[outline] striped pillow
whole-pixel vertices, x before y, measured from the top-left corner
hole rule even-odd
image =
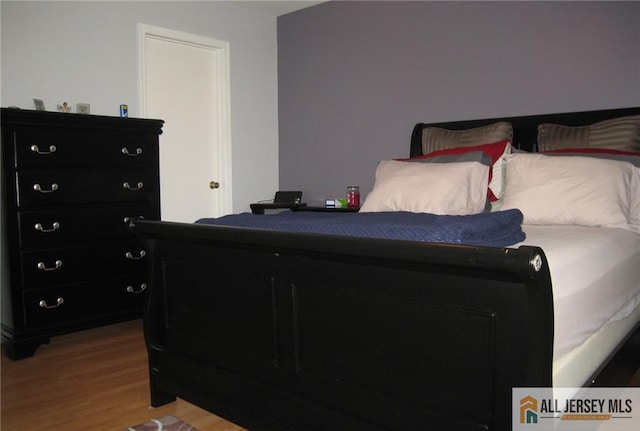
[[[489,125],[475,128],[460,130],[452,130],[435,127],[428,127],[422,130],[422,153],[426,154],[441,150],[446,150],[454,148],[475,146],[483,144],[507,140],[511,140],[513,136],[513,132],[511,124],[507,122],[497,122]]]
[[[640,151],[640,115],[635,115],[607,120],[584,126],[575,127],[553,124],[539,124],[538,129],[538,151],[546,151],[571,148],[602,148],[626,151]]]

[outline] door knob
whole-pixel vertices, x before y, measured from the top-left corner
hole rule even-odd
[[[209,186],[210,189],[215,189],[219,188],[220,184],[218,182],[214,181],[210,181]]]

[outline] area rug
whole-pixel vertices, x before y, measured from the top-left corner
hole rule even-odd
[[[132,427],[128,428],[122,431],[198,431],[196,428],[181,420],[172,415],[166,415]]]

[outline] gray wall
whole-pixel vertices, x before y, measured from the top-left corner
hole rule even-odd
[[[231,120],[233,200],[233,212],[248,211],[250,202],[271,197],[278,186],[277,71],[277,21],[275,17],[224,2],[196,1],[118,1],[112,2],[90,1],[2,1],[0,5],[1,17],[1,103],[3,107],[14,105],[34,110],[33,98],[43,99],[48,110],[56,110],[56,105],[68,100],[74,109],[77,102],[90,102],[92,114],[118,115],[120,103],[128,103],[131,117],[139,116],[138,38],[137,23],[143,23],[230,42],[231,72]]]
[[[410,132],[415,123],[636,106],[640,105],[640,2],[362,2],[330,2],[280,17],[278,21],[279,131],[280,188],[303,190],[307,201],[320,203],[326,197],[342,197],[347,185],[360,185],[363,196],[371,189],[378,160],[408,156]]]

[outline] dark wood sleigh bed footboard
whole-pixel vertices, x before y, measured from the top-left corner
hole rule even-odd
[[[145,318],[145,334],[148,346],[152,403],[156,407],[180,397],[252,430],[452,430],[511,429],[511,387],[552,385],[553,307],[550,276],[543,250],[531,246],[512,249],[458,246],[264,231],[259,230],[136,220],[131,225],[133,231],[149,239],[153,275]]]

